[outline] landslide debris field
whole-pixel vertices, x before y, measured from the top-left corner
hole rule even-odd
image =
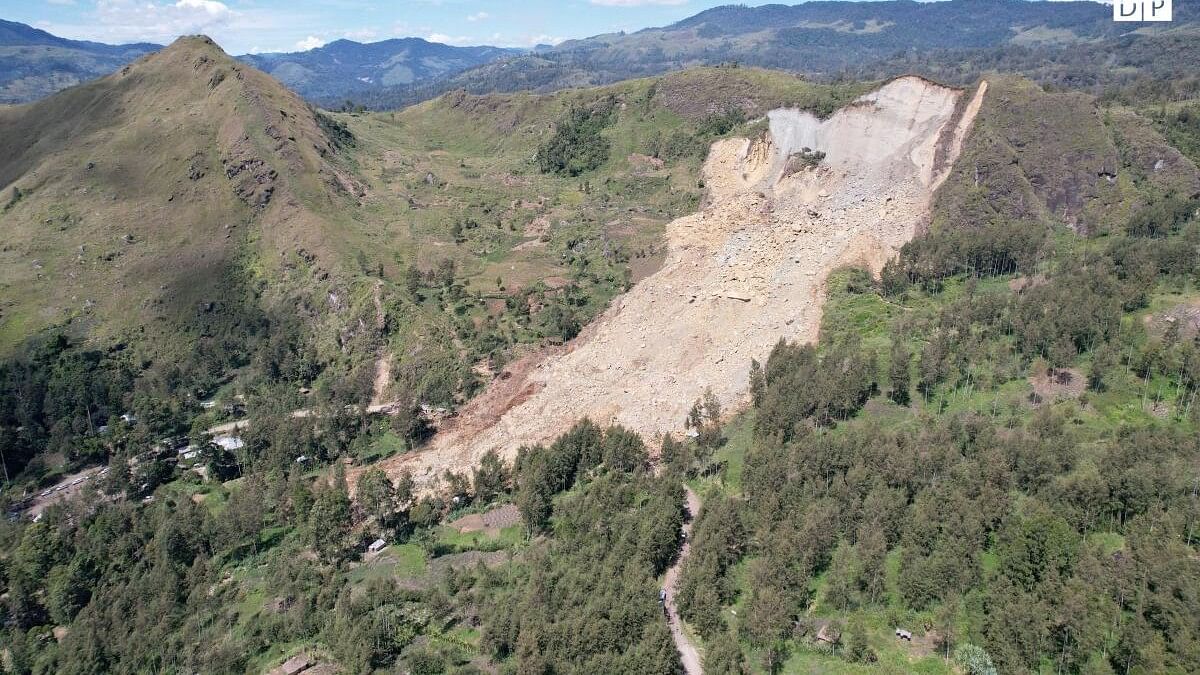
[[[715,142],[702,170],[706,197],[699,212],[676,219],[666,226],[667,254],[662,267],[621,296],[571,344],[519,360],[439,432],[425,450],[384,461],[389,474],[409,469],[419,481],[473,465],[490,449],[511,458],[520,446],[550,440],[585,415],[600,423],[617,422],[649,438],[679,431],[690,405],[709,387],[728,411],[745,405],[751,358],[764,359],[778,340],[813,341],[819,330],[824,282],[831,271],[847,264],[865,265],[875,271],[927,222],[931,198],[955,160],[986,92],[986,82],[970,93],[948,88],[914,77],[905,76],[859,98],[824,120],[795,109],[771,110],[768,130],[755,138],[731,138]]]

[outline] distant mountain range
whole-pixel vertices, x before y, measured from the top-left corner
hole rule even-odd
[[[780,69],[822,79],[884,76],[911,71],[949,79],[970,78],[989,68],[1005,69],[1013,61],[1020,62],[1017,70],[1043,81],[1061,79],[1069,87],[1084,69],[1084,80],[1120,74],[1090,72],[1123,64],[1126,54],[1149,42],[1170,42],[1169,47],[1141,51],[1159,55],[1171,53],[1181,56],[1170,63],[1148,63],[1156,69],[1182,68],[1197,51],[1200,12],[1193,3],[1177,3],[1172,24],[1114,23],[1110,6],[1094,2],[1053,2],[1018,0],[951,0],[943,2],[887,1],[867,2],[840,1],[751,7],[736,5],[713,8],[666,27],[595,36],[474,68],[442,82],[392,88],[365,102],[373,107],[396,107],[459,88],[473,93],[520,90],[551,91],[567,87],[596,85],[698,65],[733,63]],[[1049,66],[1066,63],[1075,73]]]
[[[348,40],[340,40],[306,52],[244,55],[238,58],[273,76],[304,97],[328,105],[339,105],[346,99],[360,99],[374,91],[414,87],[436,78],[447,78],[492,61],[521,54],[524,50],[485,46],[457,47],[415,38],[404,38],[364,44]],[[108,74],[143,55],[160,50],[162,45],[150,44],[111,45],[65,39],[21,23],[0,21],[0,103],[20,103],[33,101],[65,88]]]
[[[329,104],[384,89],[407,88],[438,78],[451,77],[464,71],[496,60],[521,54],[524,50],[486,46],[458,47],[432,42],[418,38],[400,38],[365,44],[347,40],[339,40],[306,52],[247,55],[238,58],[270,74],[306,98]]]
[[[364,44],[343,39],[307,52],[248,55],[239,58],[269,73],[317,105],[337,108],[349,101],[373,108],[398,108],[460,88],[472,93],[526,90],[546,92],[571,87],[592,86],[694,66],[735,63],[781,69],[816,78],[878,78],[911,71],[948,82],[968,81],[989,69],[1022,73],[1048,85],[1098,89],[1130,85],[1134,79],[1168,82],[1179,95],[1200,87],[1186,65],[1200,60],[1200,12],[1193,3],[1177,3],[1172,24],[1115,23],[1109,6],[1094,2],[1040,2],[1024,0],[953,0],[929,3],[905,0],[869,2],[838,1],[752,7],[733,5],[713,8],[666,27],[597,36],[529,50],[488,47],[455,47],[411,37]],[[158,47],[154,45],[110,46],[64,40],[21,24],[1,22],[0,35],[0,102],[28,101],[105,72]],[[1164,52],[1177,56],[1164,63]]]
[[[107,74],[141,56],[161,49],[160,45],[144,43],[121,45],[113,45],[64,39],[24,24],[0,20],[0,103],[20,103],[39,99],[60,90]]]

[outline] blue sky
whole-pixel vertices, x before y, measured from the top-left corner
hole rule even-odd
[[[731,4],[733,0],[243,0],[0,0],[0,18],[23,22],[65,37],[113,43],[144,41],[165,43],[182,34],[207,33],[231,53],[303,50],[343,37],[365,42],[412,35],[450,44],[491,44],[526,47],[597,34],[669,24],[712,6]],[[743,4],[758,5],[766,2],[739,0]]]

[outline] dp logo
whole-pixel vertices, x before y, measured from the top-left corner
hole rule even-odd
[[[1113,20],[1123,22],[1168,22],[1172,20],[1172,7],[1171,0],[1113,0]]]

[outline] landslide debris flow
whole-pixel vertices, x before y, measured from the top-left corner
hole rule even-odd
[[[624,425],[648,438],[680,431],[690,405],[709,387],[728,411],[746,405],[750,359],[764,359],[777,341],[813,341],[818,333],[826,278],[833,269],[849,264],[865,265],[876,272],[926,221],[932,195],[954,162],[987,87],[983,82],[968,102],[962,92],[912,76],[893,81],[823,120],[795,109],[770,112],[768,133],[757,139],[729,139],[714,144],[703,170],[708,197],[701,211],[674,221],[667,228],[669,254],[662,268],[621,297],[570,345],[514,365],[419,452],[385,461],[389,474],[409,470],[421,482],[473,466],[489,449],[511,459],[520,446],[551,440],[581,418]]]

